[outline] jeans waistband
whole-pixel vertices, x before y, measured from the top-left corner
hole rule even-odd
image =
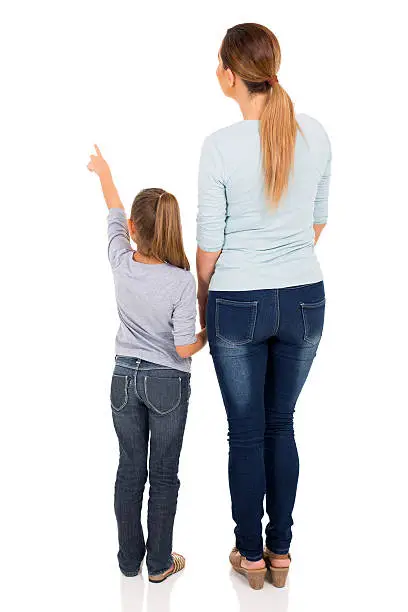
[[[115,355],[115,361],[117,365],[121,365],[132,369],[140,371],[151,370],[175,370],[178,368],[172,368],[172,367],[159,364],[147,361],[140,358],[120,355]],[[182,371],[182,375],[189,375],[189,373]]]

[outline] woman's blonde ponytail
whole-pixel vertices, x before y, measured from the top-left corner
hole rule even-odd
[[[293,164],[296,138],[299,127],[296,120],[293,103],[286,92],[279,83],[276,75],[280,67],[281,57],[280,47],[276,37],[267,27],[254,23],[243,23],[228,29],[221,46],[220,55],[225,69],[229,69],[241,78],[251,95],[264,94],[267,99],[260,120],[260,135],[265,185],[265,191],[269,200],[276,206],[287,189],[290,174]]]
[[[268,96],[260,122],[260,133],[265,186],[266,193],[271,202],[276,205],[287,189],[290,172],[293,166],[295,146],[298,127],[295,115],[293,103],[288,95],[278,82],[274,82],[269,91]]]

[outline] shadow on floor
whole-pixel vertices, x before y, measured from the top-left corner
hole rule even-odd
[[[150,584],[145,576],[140,575],[135,577],[129,578],[121,576],[121,608],[122,612],[156,612],[170,612],[170,600],[172,590],[178,578],[174,576],[160,584]],[[146,608],[144,608],[144,603],[145,593],[146,591]]]
[[[237,597],[240,606],[239,608],[240,612],[253,612],[256,607],[260,606],[267,610],[273,610],[273,612],[287,612],[288,608],[289,592],[289,578],[286,586],[282,588],[277,588],[272,585],[268,577],[265,581],[264,588],[258,591],[254,590],[249,587],[247,579],[231,569],[230,578]]]

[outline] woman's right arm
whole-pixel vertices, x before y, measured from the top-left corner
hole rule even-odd
[[[202,148],[199,167],[198,192],[197,239],[198,244],[196,261],[197,267],[198,289],[197,293],[200,319],[200,325],[206,326],[205,315],[210,280],[214,272],[216,263],[222,251],[226,219],[226,206],[225,180],[221,155],[217,147],[214,134],[205,140]]]
[[[221,254],[221,250],[214,252],[207,252],[198,247],[197,246],[196,263],[197,268],[198,290],[197,294],[198,304],[200,325],[205,328],[206,322],[205,314],[208,298],[208,293],[210,281],[215,269],[215,266],[219,256]]]

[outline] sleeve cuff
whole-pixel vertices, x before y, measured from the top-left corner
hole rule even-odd
[[[215,248],[213,247],[208,247],[204,245],[199,242],[197,242],[198,247],[202,250],[206,252],[214,252],[221,251],[223,247],[223,245],[220,246]]]
[[[192,335],[181,335],[183,336],[178,336],[174,338],[174,342],[175,346],[186,346],[191,344],[195,344],[197,341],[197,337],[196,335],[190,336]]]
[[[108,212],[108,219],[114,217],[125,217],[126,219],[126,214],[124,209],[115,207],[116,208],[110,208]]]

